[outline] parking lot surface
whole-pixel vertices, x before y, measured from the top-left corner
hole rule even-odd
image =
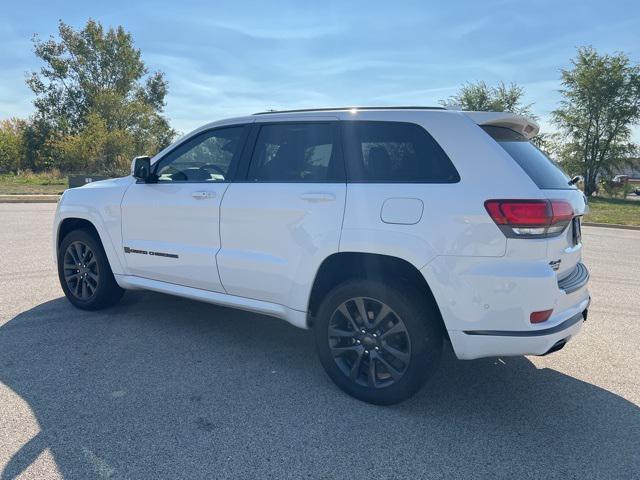
[[[640,231],[584,227],[584,260],[591,271],[592,307],[581,334],[563,350],[548,356],[457,361],[447,353],[436,377],[413,399],[394,407],[378,407],[358,402],[339,391],[325,375],[315,354],[311,332],[300,330],[276,319],[152,293],[128,292],[120,304],[106,311],[90,313],[76,310],[62,297],[53,262],[51,232],[55,204],[0,204],[0,478],[246,478],[640,478]]]

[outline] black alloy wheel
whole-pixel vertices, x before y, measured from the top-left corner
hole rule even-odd
[[[64,261],[63,265],[64,279],[69,290],[73,296],[83,301],[88,301],[96,292],[100,285],[99,269],[96,255],[88,245],[80,241],[74,241],[68,245],[64,254]]]
[[[373,298],[357,297],[346,300],[333,313],[328,331],[328,340],[334,360],[339,369],[352,381],[360,385],[372,388],[380,388],[389,386],[402,378],[411,359],[411,343],[408,331],[402,319],[386,304]]]
[[[322,365],[329,376],[339,388],[356,398],[373,404],[388,405],[400,402],[408,398],[420,389],[437,366],[441,355],[444,334],[439,313],[426,294],[405,283],[356,278],[342,283],[329,292],[321,303],[315,316],[314,331],[317,351]]]
[[[124,293],[123,289],[118,286],[103,247],[96,233],[90,230],[82,228],[69,232],[62,240],[58,249],[58,273],[61,286],[68,300],[76,307],[85,310],[98,310],[114,304],[119,301]]]

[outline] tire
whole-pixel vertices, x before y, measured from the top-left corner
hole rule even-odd
[[[316,345],[320,360],[326,372],[339,388],[359,400],[378,405],[390,405],[404,401],[417,392],[436,369],[442,353],[443,334],[437,310],[424,296],[410,287],[402,285],[389,285],[376,280],[353,279],[337,286],[328,294],[319,307],[314,328]],[[362,309],[368,321],[362,323]]]
[[[89,229],[79,229],[70,232],[63,239],[57,252],[58,272],[60,283],[67,299],[76,307],[83,310],[99,310],[110,306],[118,302],[124,294],[124,290],[117,285],[104,250],[101,243]]]

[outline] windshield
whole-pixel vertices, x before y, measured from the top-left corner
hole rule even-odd
[[[520,134],[508,128],[492,126],[483,126],[482,128],[509,154],[528,175],[540,189],[576,189],[569,184],[570,178],[562,169],[533,144]]]

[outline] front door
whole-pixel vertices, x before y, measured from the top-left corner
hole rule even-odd
[[[230,294],[276,303],[302,311],[306,310],[309,291],[318,267],[327,256],[338,251],[346,190],[345,173],[336,123],[324,122],[274,123],[255,123],[253,136],[255,144],[245,180],[232,183],[226,193],[221,206],[221,237],[222,247],[218,255],[218,265],[224,289]]]
[[[156,162],[153,169],[158,178],[157,183],[135,183],[127,190],[122,202],[122,226],[123,246],[129,274],[145,278],[214,291],[223,292],[216,264],[216,254],[220,247],[219,225],[221,200],[227,188],[249,127],[243,126],[230,126],[207,131],[185,141]]]

